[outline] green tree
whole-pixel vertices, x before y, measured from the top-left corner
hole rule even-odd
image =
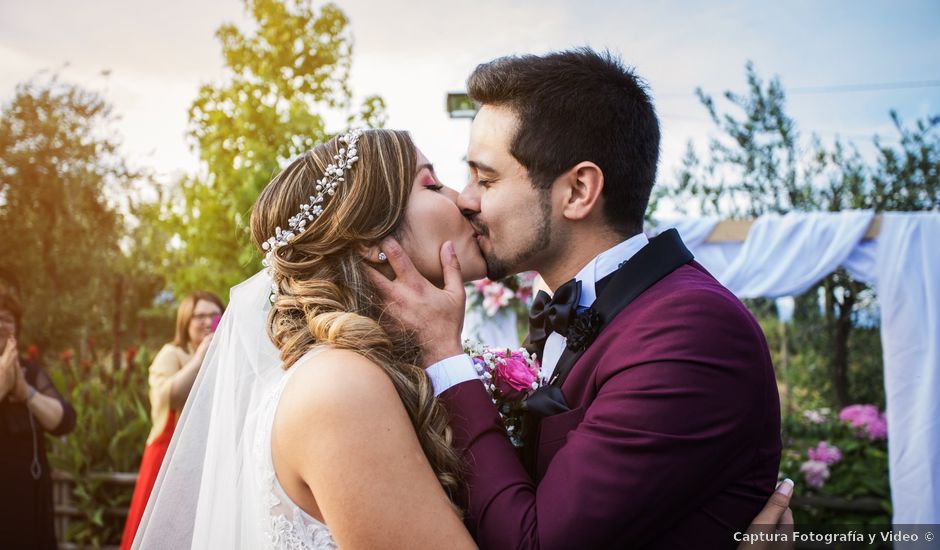
[[[659,191],[657,201],[669,196],[681,211],[696,207],[700,213],[735,218],[750,218],[769,213],[785,213],[791,211],[837,211],[851,209],[910,211],[940,209],[940,116],[917,121],[912,128],[905,125],[894,111],[889,114],[899,135],[898,143],[886,143],[876,136],[872,139],[876,150],[875,158],[867,161],[855,146],[838,138],[827,146],[815,135],[803,140],[793,119],[786,113],[785,90],[777,77],[764,84],[751,63],[746,64],[747,90],[743,95],[729,91],[723,94],[732,109],[721,112],[714,98],[700,89],[695,91],[720,133],[709,141],[706,158],[701,159],[690,140],[675,186]],[[794,338],[803,348],[809,346],[824,363],[832,399],[840,407],[856,400],[858,395],[851,390],[861,386],[850,384],[850,338],[863,309],[869,308],[874,296],[871,288],[838,270],[797,299]],[[861,361],[870,361],[871,345],[863,344],[866,355],[858,354]]]
[[[285,162],[330,138],[322,114],[327,110],[349,110],[351,97],[348,81],[353,44],[347,17],[336,5],[326,4],[316,11],[309,0],[243,0],[255,26],[249,33],[226,23],[217,32],[225,62],[225,75],[222,82],[203,85],[189,110],[190,135],[204,165],[204,174],[180,180],[170,207],[150,213],[174,233],[177,242],[175,257],[169,260],[169,279],[177,296],[195,288],[208,288],[225,296],[229,287],[259,269],[260,257],[251,247],[247,232],[251,206],[265,184]],[[357,113],[347,118],[349,122],[381,127],[385,120],[384,101],[375,95],[366,99]]]
[[[27,309],[22,324],[22,343],[36,343],[42,350],[81,345],[87,336],[107,336],[110,332],[116,270],[121,254],[122,217],[105,196],[122,196],[135,178],[118,154],[118,142],[112,130],[111,107],[100,94],[52,78],[47,81],[31,81],[18,85],[13,99],[4,105],[0,125],[0,235],[0,252],[6,277],[19,287]]]

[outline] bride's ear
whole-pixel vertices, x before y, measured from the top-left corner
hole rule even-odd
[[[378,243],[369,244],[367,243],[359,243],[357,246],[357,251],[362,258],[367,262],[373,264],[383,264],[387,263],[387,259],[385,255],[382,251]]]

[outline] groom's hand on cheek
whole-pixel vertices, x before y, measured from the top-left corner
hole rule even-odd
[[[444,285],[443,289],[437,288],[418,271],[398,242],[391,236],[382,241],[381,246],[395,275],[395,280],[391,281],[376,269],[367,266],[366,270],[386,306],[386,313],[408,330],[414,331],[422,350],[423,367],[427,367],[439,361],[462,353],[461,334],[464,318],[466,296],[459,262],[450,241],[443,243],[440,254]]]

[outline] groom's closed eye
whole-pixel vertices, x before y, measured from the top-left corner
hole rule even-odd
[[[479,161],[471,160],[467,162],[471,170],[471,182],[481,186],[485,188],[493,184],[496,180],[497,173],[495,169]]]

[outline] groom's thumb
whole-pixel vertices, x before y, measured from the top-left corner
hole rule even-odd
[[[777,488],[768,500],[765,506],[754,520],[752,525],[777,525],[781,523],[781,519],[785,519],[792,494],[794,485],[790,479],[786,479],[778,484]],[[788,520],[792,523],[792,517]]]
[[[441,259],[443,274],[444,288],[453,292],[458,290],[463,293],[463,279],[460,264],[451,241],[448,241],[443,244],[441,251]]]

